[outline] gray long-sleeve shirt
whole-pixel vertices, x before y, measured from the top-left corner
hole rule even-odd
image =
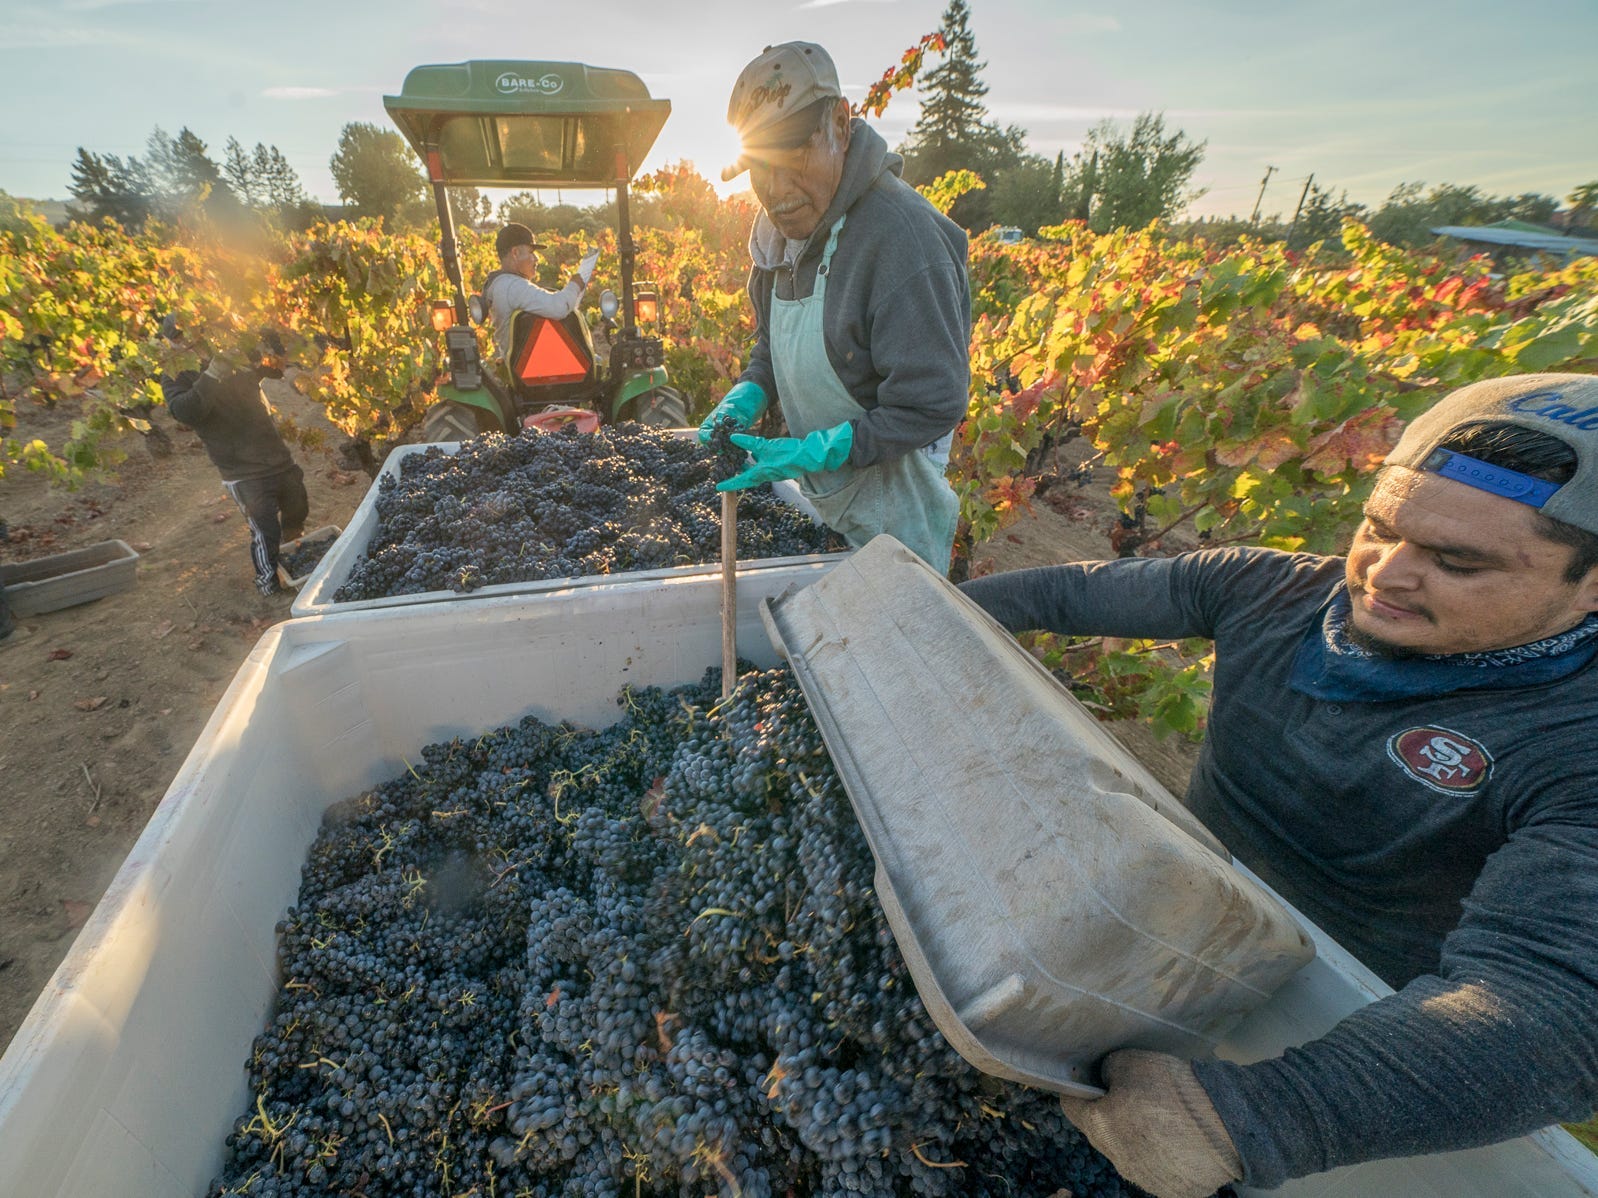
[[[481,293],[488,305],[493,325],[494,344],[501,359],[508,361],[512,346],[511,325],[516,312],[523,311],[557,320],[563,319],[578,308],[584,289],[582,283],[574,276],[560,291],[549,291],[508,270],[493,271],[484,284]]]
[[[772,295],[788,300],[811,296],[829,230],[841,214],[848,215],[829,269],[823,324],[828,360],[841,383],[867,412],[854,422],[849,464],[864,467],[892,460],[939,440],[964,418],[969,402],[970,294],[966,271],[967,235],[899,177],[903,162],[868,124],[856,118],[839,186],[827,212],[804,244],[791,268],[787,264],[787,241],[761,212],[749,239],[753,264],[747,288],[757,316],[757,337],[743,379],[758,383],[769,397],[778,399],[768,334]]]
[[[1076,564],[988,577],[965,584],[964,591],[1009,628],[1138,637],[1213,637],[1216,645],[1215,688],[1207,736],[1189,787],[1187,804],[1243,861],[1400,991],[1359,1010],[1318,1040],[1253,1066],[1206,1060],[1195,1068],[1241,1154],[1248,1184],[1264,1186],[1357,1161],[1481,1146],[1598,1109],[1598,734],[1598,664],[1549,684],[1381,702],[1323,702],[1288,686],[1297,647],[1343,579],[1343,559],[1229,548],[1172,558]]]

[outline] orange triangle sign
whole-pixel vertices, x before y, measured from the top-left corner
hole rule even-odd
[[[569,383],[583,381],[588,375],[587,355],[567,329],[560,322],[540,317],[536,326],[525,342],[517,369],[518,380],[530,383]]]

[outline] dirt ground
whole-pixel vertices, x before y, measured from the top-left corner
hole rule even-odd
[[[10,539],[0,544],[0,562],[11,563],[121,538],[140,554],[133,588],[86,605],[19,618],[15,632],[0,643],[0,1046],[8,1043],[144,826],[239,666],[265,629],[289,616],[292,592],[263,598],[254,589],[244,517],[225,493],[198,439],[159,412],[153,419],[171,436],[172,455],[157,458],[136,434],[118,443],[127,455],[113,479],[69,492],[17,471],[0,480],[0,511]],[[312,405],[283,383],[267,383],[276,409],[325,447],[293,446],[311,498],[308,528],[345,523],[369,485],[365,473],[339,470],[334,448],[343,440]],[[17,434],[59,441],[69,417],[22,405]]]
[[[162,413],[154,417],[172,440],[171,456],[156,457],[137,435],[121,444],[128,456],[113,478],[69,493],[15,472],[0,480],[0,511],[10,539],[0,543],[0,562],[15,562],[119,538],[139,552],[138,581],[130,590],[78,607],[18,619],[17,631],[0,643],[0,1048],[7,1045],[156,807],[236,671],[265,629],[289,616],[292,593],[262,598],[253,589],[246,527],[196,438]],[[974,556],[1000,570],[1107,555],[1111,506],[1102,481],[1085,488],[1065,487]],[[267,384],[274,404],[304,435],[295,447],[312,501],[307,528],[346,523],[370,484],[365,474],[344,469],[335,448],[342,440],[316,408],[284,383]],[[1194,757],[1191,746],[1175,741],[1156,742],[1143,727],[1117,724],[1114,729],[1169,788],[1181,793]],[[24,407],[16,433],[60,442],[69,416]]]

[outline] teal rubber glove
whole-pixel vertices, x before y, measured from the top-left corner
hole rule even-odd
[[[795,478],[805,474],[837,470],[847,460],[853,441],[852,424],[846,423],[815,431],[802,438],[768,438],[736,433],[730,439],[733,444],[749,452],[752,460],[748,468],[716,486],[718,491],[742,490],[768,482]]]
[[[733,386],[698,428],[698,439],[701,444],[708,444],[715,427],[723,418],[732,417],[740,428],[749,428],[764,413],[769,401],[764,391],[758,384],[746,380]]]

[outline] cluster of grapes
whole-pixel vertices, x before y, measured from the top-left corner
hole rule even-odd
[[[720,504],[714,488],[723,460],[713,449],[637,424],[623,424],[583,435],[570,425],[556,433],[488,434],[466,441],[453,456],[434,448],[405,458],[398,476],[384,475],[379,482],[377,531],[333,599],[343,602],[448,589],[463,593],[485,585],[712,563],[720,559]],[[737,556],[744,560],[821,553],[844,547],[839,538],[775,495],[768,486],[741,493]]]
[[[313,571],[326,553],[336,541],[337,535],[331,533],[312,539],[302,539],[294,550],[280,555],[279,562],[290,578],[301,578]]]
[[[733,444],[730,439],[734,433],[745,431],[733,417],[725,417],[713,428],[708,445],[714,456],[714,480],[720,483],[741,472],[748,463],[749,453]]]
[[[247,1066],[254,1096],[228,1138],[225,1171],[208,1193],[273,1198],[356,1193],[372,1198],[473,1194],[527,1198],[979,1195],[1125,1198],[1134,1192],[1064,1119],[1053,1096],[983,1075],[966,1064],[933,1028],[874,896],[872,857],[800,693],[787,671],[748,672],[725,701],[714,670],[696,687],[623,691],[624,718],[603,733],[528,719],[477,738],[430,746],[407,773],[331,810],[304,869],[300,897],[279,928],[283,989]]]

